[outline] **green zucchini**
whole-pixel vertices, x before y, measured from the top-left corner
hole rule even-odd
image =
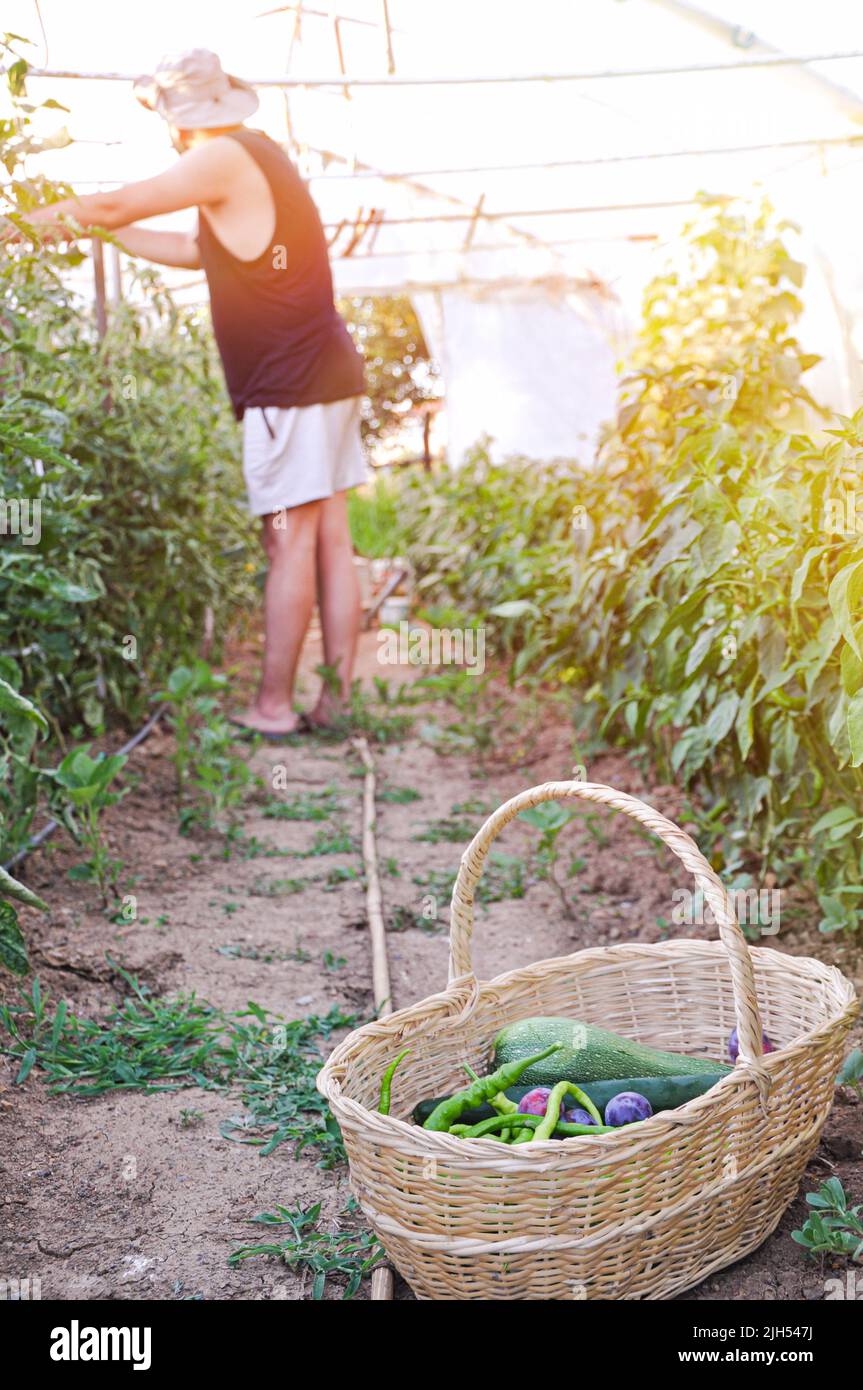
[[[521,1020],[503,1029],[496,1037],[490,1071],[498,1069],[503,1064],[527,1057],[558,1042],[559,1048],[551,1056],[532,1066],[522,1075],[522,1081],[531,1086],[552,1086],[562,1080],[575,1080],[581,1087],[586,1082],[638,1077],[673,1076],[728,1072],[731,1067],[713,1060],[660,1051],[589,1024],[566,1018],[539,1017]]]
[[[721,1071],[717,1069],[713,1072],[700,1072],[696,1074],[671,1076],[646,1076],[613,1080],[577,1082],[602,1114],[612,1097],[624,1091],[634,1091],[644,1096],[650,1103],[654,1112],[675,1109],[709,1090],[727,1074],[728,1069]],[[460,1123],[472,1125],[497,1113],[488,1103],[460,1115]],[[422,1125],[443,1097],[420,1102],[412,1112],[415,1123]],[[520,1084],[505,1091],[508,1099],[518,1103],[526,1093],[536,1087]]]

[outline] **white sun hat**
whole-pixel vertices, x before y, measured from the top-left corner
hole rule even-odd
[[[156,111],[166,121],[180,129],[203,129],[240,124],[258,108],[259,100],[253,88],[238,78],[224,72],[218,56],[209,50],[195,49],[163,57],[153,75],[138,78],[133,87],[135,96],[147,109]]]

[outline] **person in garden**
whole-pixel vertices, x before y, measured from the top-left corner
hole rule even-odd
[[[162,174],[106,192],[64,199],[27,216],[59,237],[69,236],[68,221],[113,231],[125,251],[168,266],[205,269],[214,330],[233,407],[243,426],[243,463],[251,513],[262,517],[263,542],[269,561],[264,600],[265,644],[262,678],[255,702],[233,722],[277,740],[305,725],[323,726],[337,718],[349,688],[361,608],[346,506],[347,491],[365,481],[366,467],[360,439],[360,399],[364,389],[362,361],[335,306],[326,242],[318,212],[294,164],[272,139],[243,125],[259,105],[253,88],[224,72],[216,54],[198,49],[163,59],[154,75],[134,84],[137,98],[166,121],[179,160]],[[309,713],[299,717],[293,707],[294,676],[316,596],[321,617],[325,665],[334,673]],[[152,216],[197,207],[197,229],[182,234],[132,225]]]

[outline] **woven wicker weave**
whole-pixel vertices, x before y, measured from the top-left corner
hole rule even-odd
[[[446,991],[354,1031],[334,1050],[317,1080],[343,1131],[355,1194],[391,1260],[420,1299],[657,1299],[685,1289],[756,1248],[774,1228],[794,1194],[829,1111],[845,1036],[857,1009],[854,987],[833,967],[768,949],[747,947],[723,888],[690,837],[643,802],[600,784],[558,781],[533,788],[509,800],[491,816],[463,855],[452,901],[450,984]],[[719,925],[720,943],[688,940],[590,949],[478,982],[471,969],[473,897],[489,847],[501,828],[528,806],[573,796],[604,804],[631,816],[659,836],[694,876]],[[465,1061],[485,1073],[495,1035],[504,1025],[531,1015],[570,1016],[663,1049],[722,1058],[731,1027],[739,1029],[740,1058],[734,1072],[700,1098],[611,1135],[508,1146],[487,1139],[467,1141],[414,1126],[409,1117],[418,1100],[463,1087]],[[382,1072],[404,1046],[411,1049],[395,1076],[392,1115],[376,1113]],[[761,1057],[761,1021],[779,1050]]]

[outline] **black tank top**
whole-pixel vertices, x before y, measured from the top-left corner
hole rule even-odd
[[[254,406],[287,407],[329,402],[361,394],[364,389],[362,360],[334,304],[333,286],[325,238],[318,212],[295,166],[277,144],[262,133],[244,128],[231,133],[261,168],[272,192],[276,215],[272,244],[257,258],[246,262],[232,255],[218,238],[203,214],[199,214],[198,245],[209,288],[213,326],[235,415],[241,420],[245,409]]]

